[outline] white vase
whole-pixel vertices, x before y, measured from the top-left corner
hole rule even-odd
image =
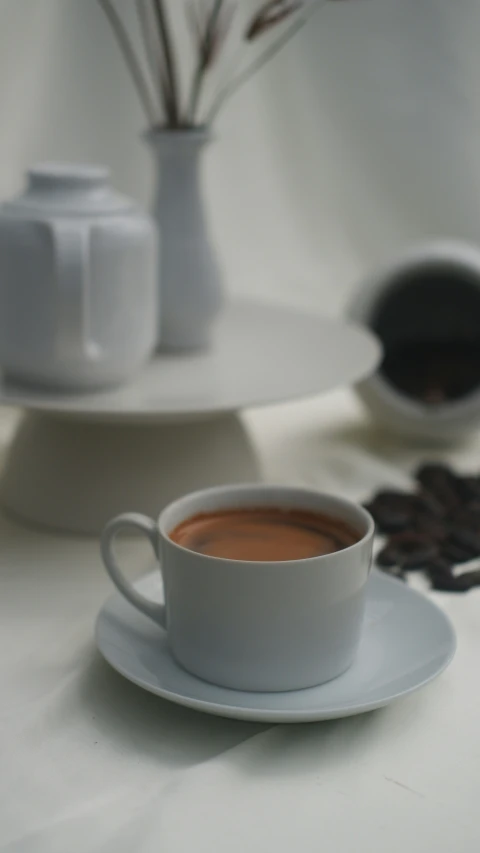
[[[223,281],[217,256],[210,235],[207,221],[201,177],[202,151],[211,138],[207,130],[200,129],[189,131],[152,131],[145,135],[155,157],[157,176],[153,213],[159,227],[161,251],[158,275],[161,310],[159,317],[158,341],[161,349],[191,349],[204,348],[210,343],[214,324],[224,302]]]
[[[73,391],[117,385],[131,377],[150,357],[156,345],[157,296],[156,289],[156,230],[151,220],[130,201],[114,192],[109,185],[107,170],[97,167],[51,164],[31,169],[25,193],[0,207],[0,367],[9,380],[33,385],[50,386]]]

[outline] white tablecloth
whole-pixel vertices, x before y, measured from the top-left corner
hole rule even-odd
[[[10,520],[0,519],[0,853],[192,853],[284,853],[296,850],[306,853],[402,853],[409,848],[417,853],[477,853],[480,846],[480,825],[477,802],[480,761],[480,684],[478,673],[480,646],[480,590],[459,597],[437,593],[434,598],[450,615],[458,633],[459,649],[451,668],[428,688],[383,710],[355,718],[314,725],[267,727],[203,716],[169,704],[134,687],[112,671],[98,656],[93,645],[93,619],[111,588],[100,564],[96,542],[29,531]],[[406,472],[427,450],[398,443],[369,428],[350,392],[338,392],[319,400],[246,414],[269,477],[301,481],[360,497],[381,483],[406,483]],[[480,467],[480,441],[474,441],[445,454],[461,467]],[[137,543],[126,546],[141,568],[150,559]],[[2,415],[0,434],[5,441],[9,432],[9,415]]]
[[[458,653],[452,667],[429,688],[378,713],[316,726],[266,728],[197,715],[149,696],[114,674],[94,651],[92,624],[109,588],[94,542],[31,532],[0,518],[0,853],[285,853],[404,853],[478,853],[480,842],[477,787],[480,776],[479,698],[480,590],[466,596],[434,595],[449,613],[460,637]],[[363,4],[330,4],[271,68],[242,94],[223,116],[207,167],[205,190],[230,289],[337,313],[364,270],[408,242],[442,234],[478,240],[479,200],[478,0],[371,0]],[[148,153],[134,140],[144,121],[111,35],[93,0],[5,0],[0,6],[0,195],[17,190],[23,170],[33,159],[102,160],[112,167],[116,185],[146,202],[152,192]],[[367,428],[350,393],[339,393],[318,401],[247,414],[270,478],[300,480],[360,497],[383,482],[404,482],[405,473],[427,450],[403,446]],[[446,454],[467,467],[480,466],[479,441]],[[10,415],[0,414],[0,441],[8,438]]]

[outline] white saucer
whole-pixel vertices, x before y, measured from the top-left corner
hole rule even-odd
[[[96,624],[96,640],[99,650],[112,667],[135,684],[167,700],[205,713],[245,720],[278,723],[297,723],[323,720],[353,715],[375,709],[419,689],[441,673],[453,658],[456,645],[455,634],[447,617],[431,600],[398,581],[374,571],[369,584],[366,623],[357,660],[348,672],[327,684],[311,689],[286,693],[253,693],[234,691],[214,686],[193,677],[177,665],[169,653],[164,632],[136,610],[117,593],[102,608]],[[162,597],[159,576],[155,573],[140,580],[136,587],[143,593],[158,600]]]
[[[41,389],[25,388],[6,382],[0,383],[0,405],[19,406],[33,411],[110,423],[147,424],[196,420],[238,411],[248,407],[287,401],[325,392],[345,384],[351,384],[370,374],[376,367],[380,358],[380,346],[372,333],[353,324],[290,308],[246,300],[232,300],[218,325],[213,346],[209,351],[158,355],[131,384],[117,390],[91,394],[63,394]]]

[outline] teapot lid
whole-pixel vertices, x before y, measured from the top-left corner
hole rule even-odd
[[[121,213],[131,210],[135,207],[134,202],[118,193],[110,186],[110,173],[107,167],[85,164],[53,163],[37,164],[28,170],[26,191],[6,205],[7,210],[20,213],[28,211],[54,215],[86,216]]]

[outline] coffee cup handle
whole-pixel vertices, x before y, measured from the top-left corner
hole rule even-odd
[[[166,630],[166,607],[156,603],[137,592],[134,587],[126,578],[117,563],[114,552],[115,540],[119,533],[132,528],[145,534],[151,543],[155,556],[159,561],[159,533],[156,523],[146,516],[134,513],[127,513],[119,516],[108,523],[102,533],[100,546],[102,558],[106,569],[111,579],[121,594],[136,608]]]

